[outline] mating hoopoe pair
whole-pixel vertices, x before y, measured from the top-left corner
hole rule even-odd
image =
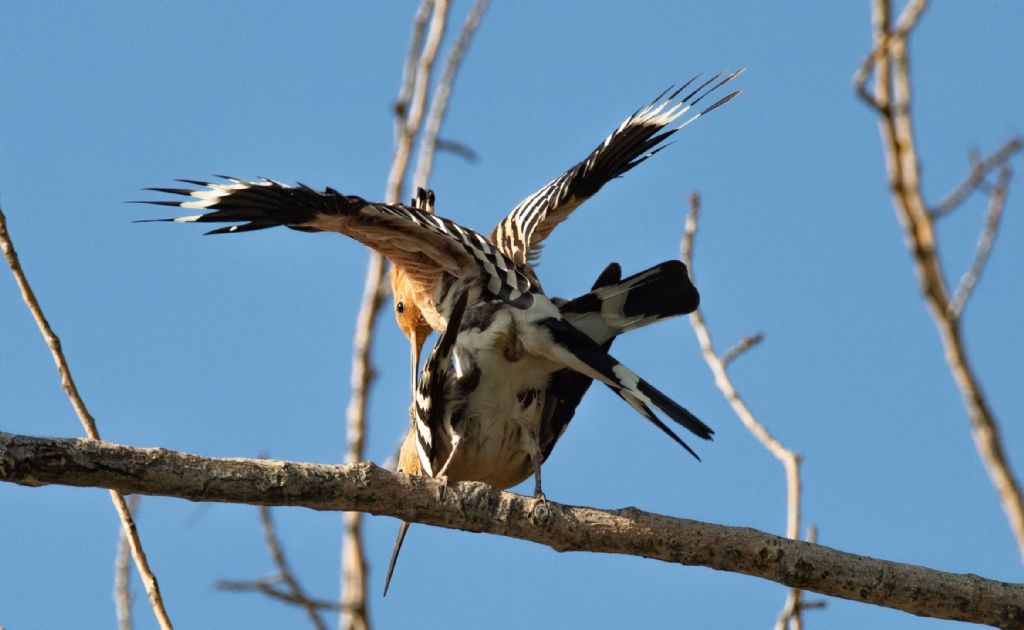
[[[623,280],[616,264],[607,268],[590,293],[568,302],[549,299],[543,292],[532,266],[543,241],[572,211],[603,186],[663,148],[662,142],[682,127],[734,97],[738,91],[724,97],[672,128],[666,129],[708,95],[738,75],[738,71],[722,78],[718,75],[684,95],[694,80],[634,113],[582,162],[517,205],[488,238],[433,213],[433,194],[421,192],[410,206],[374,203],[327,188],[323,193],[301,184],[294,188],[269,179],[253,182],[227,177],[227,184],[180,180],[201,188],[157,188],[152,190],[185,196],[191,200],[146,202],[200,210],[201,214],[165,220],[180,222],[242,222],[209,233],[232,233],[282,225],[304,231],[333,231],[348,235],[378,251],[392,262],[396,317],[411,346],[413,392],[412,423],[400,456],[400,468],[450,480],[479,480],[505,489],[534,474],[536,495],[542,496],[541,466],[568,423],[592,379],[598,379],[695,457],[696,453],[652,411],[653,406],[702,439],[710,439],[713,432],[705,424],[607,353],[614,336],[668,316],[692,312],[700,300],[681,263],[673,260]],[[416,377],[421,347],[431,329],[442,333],[420,376]]]

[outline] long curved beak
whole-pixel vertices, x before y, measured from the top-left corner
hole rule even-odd
[[[412,390],[414,397],[418,387],[419,365],[422,348],[426,339],[421,336],[414,330],[410,336],[410,379]]]

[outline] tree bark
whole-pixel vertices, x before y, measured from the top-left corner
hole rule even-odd
[[[267,460],[211,458],[158,448],[136,448],[91,440],[23,436],[0,432],[0,480],[31,486],[53,484],[114,489],[122,492],[176,497],[190,500],[301,507],[319,510],[355,510],[448,528],[496,534],[540,543],[559,551],[617,553],[747,574],[823,594],[899,609],[917,615],[987,624],[1005,628],[1024,628],[1024,585],[1000,582],[969,574],[957,574],[851,554],[816,544],[792,540],[751,529],[718,525],[648,513],[634,508],[608,511],[543,502],[494,489],[482,483],[460,483],[447,486],[427,478],[392,473],[367,462],[345,465],[310,464]]]

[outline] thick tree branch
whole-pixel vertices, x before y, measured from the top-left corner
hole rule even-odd
[[[610,511],[556,504],[498,491],[482,483],[442,484],[428,478],[391,473],[370,463],[327,465],[261,460],[212,458],[156,448],[146,449],[78,439],[32,437],[0,433],[0,479],[28,486],[54,484],[115,489],[125,493],[151,494],[201,501],[300,506],[318,510],[357,510],[442,527],[490,533],[541,543],[559,551],[583,551],[624,554],[751,575],[828,595],[900,609],[912,614],[1024,629],[1024,586],[860,556],[802,541],[791,540],[747,528],[731,527],[647,513],[634,508]]]

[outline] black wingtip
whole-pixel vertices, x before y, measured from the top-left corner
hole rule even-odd
[[[187,179],[175,179],[174,181],[180,182],[202,187],[206,187],[209,186],[209,182],[199,180]]]
[[[190,189],[161,187],[147,187],[142,189],[142,190],[173,194],[184,196],[191,196],[194,190]]]
[[[164,200],[128,200],[123,203],[140,204],[144,204],[161,206],[174,207],[181,207],[181,202]]]
[[[742,93],[742,90],[735,90],[735,91],[723,97],[708,107],[701,111],[699,115],[703,115],[725,104],[730,101],[737,96]]]

